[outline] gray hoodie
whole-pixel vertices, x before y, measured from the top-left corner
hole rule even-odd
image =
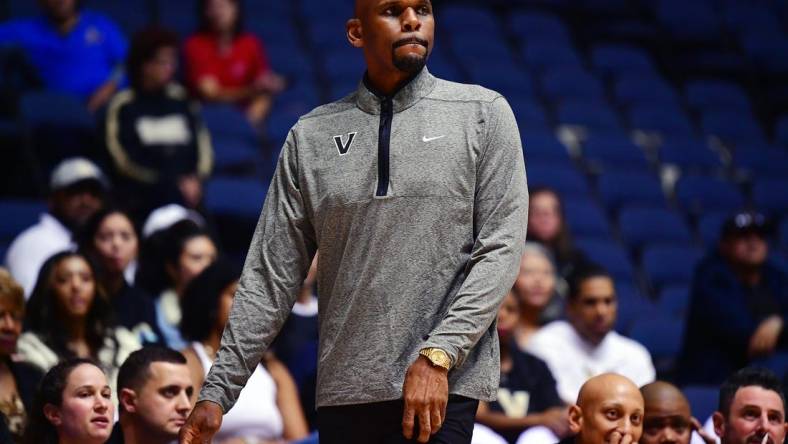
[[[321,106],[299,119],[289,133],[256,228],[218,355],[201,391],[200,399],[215,401],[227,412],[290,312],[313,256],[318,248],[319,339],[317,401],[319,407],[401,399],[405,373],[424,347],[438,347],[448,352],[454,364],[449,373],[449,392],[481,400],[495,399],[499,375],[499,346],[494,322],[500,301],[514,283],[525,239],[528,201],[524,163],[517,125],[509,105],[501,95],[483,88],[436,79],[425,69],[388,99],[375,94],[362,81],[356,92],[336,102]]]

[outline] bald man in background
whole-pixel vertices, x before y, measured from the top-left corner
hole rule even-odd
[[[697,419],[692,417],[689,404],[683,393],[676,387],[668,382],[657,381],[641,387],[640,391],[644,399],[645,411],[643,426],[643,434],[639,444],[690,444],[692,430],[696,431],[706,444],[716,444],[715,438],[705,431]]]
[[[587,380],[581,388],[576,404],[569,407],[569,426],[574,436],[562,440],[559,444],[636,444],[640,438],[643,430],[644,404],[643,397],[635,384],[626,377],[611,373],[606,373]]]

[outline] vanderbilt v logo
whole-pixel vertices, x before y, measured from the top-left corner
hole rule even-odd
[[[357,132],[351,132],[347,134],[347,141],[343,142],[343,135],[337,135],[333,137],[336,147],[338,150],[340,155],[345,155],[349,150],[353,142]]]

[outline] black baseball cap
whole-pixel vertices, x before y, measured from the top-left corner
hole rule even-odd
[[[735,213],[731,216],[722,224],[721,237],[724,238],[752,233],[755,233],[765,237],[771,234],[771,224],[768,218],[759,212],[753,211],[743,211]]]

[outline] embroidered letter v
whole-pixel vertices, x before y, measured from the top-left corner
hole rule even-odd
[[[343,135],[337,135],[333,137],[336,147],[338,150],[340,155],[345,155],[349,150],[353,142],[357,132],[351,132],[347,134],[347,141],[343,142]]]

